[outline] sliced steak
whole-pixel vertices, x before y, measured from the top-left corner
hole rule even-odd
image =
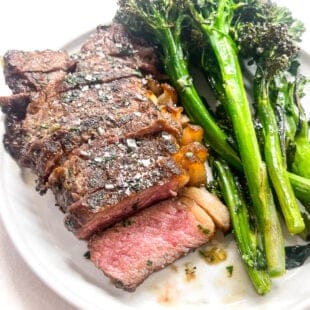
[[[135,77],[128,79],[118,79],[107,83],[91,85],[54,95],[49,93],[39,100],[31,102],[28,107],[28,111],[34,110],[34,114],[28,113],[23,123],[23,128],[27,128],[27,145],[20,160],[20,165],[32,168],[44,183],[47,177],[63,157],[74,149],[94,138],[99,137],[105,141],[114,141],[123,138],[137,137],[158,132],[164,130],[172,133],[178,137],[181,133],[181,125],[173,119],[169,113],[162,113],[157,105],[149,99],[149,92],[143,87],[142,79]]]
[[[27,93],[20,93],[15,95],[7,96],[0,96],[0,105],[3,113],[8,114],[13,114],[17,116],[20,120],[24,118],[26,113],[26,109],[30,101],[30,95]]]
[[[92,237],[89,243],[90,255],[92,261],[104,274],[110,278],[117,287],[132,291],[152,273],[163,268],[177,259],[185,255],[190,251],[202,245],[211,239],[214,234],[214,224],[210,218],[206,215],[203,216],[203,223],[194,213],[191,206],[181,199],[170,199],[162,202],[138,213],[125,221],[117,224],[111,228]]]
[[[4,56],[4,73],[6,82],[13,92],[14,94],[19,93],[35,91],[38,91],[44,88],[49,82],[63,79],[67,72],[74,69],[75,61],[69,58],[68,53],[61,51],[51,51],[51,50],[27,52],[14,50],[9,50]]]
[[[178,140],[182,135],[182,127],[188,121],[182,114],[182,108],[176,106],[177,97],[174,89],[167,84],[160,85],[155,79],[144,78],[142,74],[151,74],[158,78],[161,74],[155,48],[128,34],[123,26],[115,24],[108,27],[98,27],[97,32],[84,44],[79,53],[70,57],[64,52],[54,52],[49,50],[37,52],[8,51],[4,58],[4,70],[6,82],[13,91],[13,96],[0,97],[1,108],[6,115],[6,131],[4,142],[7,149],[21,166],[31,168],[39,178],[37,189],[42,193],[50,187],[56,198],[57,204],[65,214],[65,226],[80,239],[90,240],[89,245],[92,261],[120,287],[132,291],[151,273],[164,267],[209,240],[214,234],[214,223],[207,213],[193,200],[186,197],[175,198],[192,177],[189,166],[184,165],[184,156],[195,157],[190,148],[186,151],[179,149]],[[165,201],[147,209],[143,209],[163,200]],[[204,160],[197,156],[200,166]],[[131,216],[126,222],[115,224]]]
[[[130,214],[153,203],[176,195],[179,189],[187,183],[188,176],[173,159],[173,155],[178,151],[178,147],[173,136],[166,133],[155,136],[138,139],[129,139],[106,145],[104,141],[99,139],[93,140],[90,145],[84,145],[79,149],[77,154],[72,153],[67,161],[60,167],[54,170],[49,179],[50,185],[61,208],[65,209],[69,205],[67,209],[66,224],[69,230],[73,231],[79,238],[86,239],[94,232],[107,227],[124,218]]]
[[[3,112],[7,114],[5,120],[6,132],[4,136],[4,144],[9,153],[17,160],[22,160],[23,155],[27,150],[28,128],[23,125],[23,120],[26,116],[27,108],[28,104],[38,96],[37,92],[43,89],[49,84],[62,80],[69,70],[72,70],[75,65],[75,61],[71,60],[67,53],[58,51],[49,51],[51,50],[30,52],[11,50],[6,53],[4,57],[4,73],[6,82],[13,92],[13,96],[4,97],[0,97],[0,104]]]
[[[27,107],[30,101],[30,95],[26,93],[22,93],[4,97],[0,97],[0,104],[2,111],[7,114],[5,120],[5,132],[3,141],[6,149],[11,155],[13,158],[18,159],[20,156],[20,151],[23,149],[25,133],[21,125],[21,121],[25,116]]]
[[[45,183],[52,170],[60,164],[72,150],[87,142],[99,136],[110,141],[156,133],[162,130],[170,132],[176,136],[180,136],[182,127],[170,114],[164,111],[150,99],[150,93],[145,86],[145,81],[138,70],[140,65],[149,61],[151,66],[157,65],[157,57],[153,55],[154,50],[137,38],[134,42],[121,25],[113,25],[109,27],[99,27],[96,33],[84,45],[75,60],[70,60],[66,53],[49,51],[37,52],[27,52],[9,51],[5,57],[5,72],[7,81],[14,92],[23,91],[32,91],[32,99],[27,108],[27,112],[24,119],[20,123],[16,121],[16,117],[9,118],[11,110],[7,109],[9,130],[6,134],[5,145],[21,166],[31,168],[39,176],[37,189],[42,193],[46,191]],[[46,73],[61,72],[61,76],[46,85],[45,78],[39,78],[36,83],[32,83],[28,75]],[[134,53],[126,54],[123,50],[125,45],[130,45]],[[34,96],[33,90],[42,90]],[[66,72],[74,68],[74,72]],[[18,143],[13,142],[18,139]]]
[[[120,65],[130,67],[137,70],[141,70],[143,73],[156,75],[161,74],[156,48],[150,45],[143,40],[129,34],[129,33],[122,24],[113,24],[110,26],[99,26],[96,32],[82,47],[79,53],[73,55],[73,59],[77,60],[77,71],[84,71],[101,72],[107,69],[105,65],[107,59],[114,59],[116,67]]]

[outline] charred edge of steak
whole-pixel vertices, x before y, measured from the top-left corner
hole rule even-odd
[[[16,119],[21,120],[25,118],[27,107],[30,101],[30,94],[26,93],[22,93],[13,95],[10,96],[0,97],[0,105],[3,113],[8,114],[13,114],[18,118]]]
[[[74,70],[76,64],[74,60],[70,59],[67,52],[46,50],[44,51],[32,51],[27,52],[14,50],[9,50],[4,56],[4,73],[6,82],[14,94],[26,92],[34,92],[39,91],[46,87],[50,82],[63,79],[67,72]]]
[[[21,126],[20,120],[14,115],[9,115],[6,117],[5,124],[6,131],[3,138],[3,140],[4,146],[11,156],[18,161],[21,157],[24,149],[25,149],[25,140],[26,132]]]
[[[27,52],[12,50],[4,54],[4,73],[6,82],[14,94],[6,97],[0,97],[0,104],[3,112],[7,114],[5,121],[6,132],[4,136],[4,145],[13,158],[17,160],[21,166],[29,167],[23,161],[23,155],[28,147],[26,142],[27,130],[23,125],[23,121],[29,113],[33,113],[33,109],[27,110],[30,105],[33,101],[35,97],[40,96],[38,92],[44,88],[50,83],[63,79],[66,74],[75,67],[75,62],[64,52],[57,52],[48,50],[39,52]]]
[[[73,59],[79,59],[79,62],[77,66],[77,71],[83,71],[87,68],[91,67],[93,69],[97,67],[100,59],[102,60],[102,55],[107,56],[112,56],[115,60],[120,59],[130,67],[138,69],[145,74],[151,74],[156,77],[164,75],[162,74],[157,48],[151,45],[143,39],[133,36],[127,31],[123,25],[114,23],[109,26],[98,26],[96,33],[81,47],[81,52],[75,55]],[[93,57],[98,61],[86,61]]]
[[[124,289],[128,291],[134,291],[138,285],[142,283],[148,276],[174,262],[174,261],[207,242],[213,237],[215,230],[214,224],[211,219],[207,217],[209,222],[206,227],[201,228],[201,223],[194,214],[190,207],[177,198],[163,201],[144,210],[136,214],[106,230],[99,233],[91,238],[88,244],[90,251],[90,256],[93,263],[108,277],[112,280],[116,287]]]
[[[119,202],[113,205],[103,205],[103,198],[106,194],[106,190],[101,190],[93,194],[88,195],[81,200],[76,202],[68,208],[67,215],[65,219],[65,226],[71,231],[80,239],[87,240],[95,233],[104,229],[135,213],[140,210],[150,206],[156,202],[176,196],[178,191],[188,182],[188,175],[184,174],[179,176],[175,176],[165,180],[160,184],[156,184],[151,187],[133,194],[127,198],[124,198]],[[99,204],[100,206],[95,213],[91,208],[95,205]]]

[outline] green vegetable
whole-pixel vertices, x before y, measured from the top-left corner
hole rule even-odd
[[[294,190],[295,194],[298,199],[305,204],[310,204],[310,179],[305,178],[289,172],[287,173]]]
[[[255,13],[251,22],[239,23],[239,28],[237,32],[238,41],[241,54],[251,57],[257,66],[253,85],[254,91],[255,104],[262,127],[263,145],[264,155],[267,167],[268,173],[275,191],[289,232],[295,234],[302,232],[305,227],[298,205],[296,198],[287,173],[286,159],[283,154],[277,121],[270,99],[269,86],[274,77],[288,69],[293,58],[296,56],[298,49],[288,30],[288,26],[282,23],[283,15],[283,10],[278,11],[275,5],[272,10],[268,10],[268,7],[264,10],[265,14],[263,22],[260,15],[256,18]],[[281,14],[278,18],[277,14]]]
[[[194,20],[211,47],[217,62],[223,84],[223,88],[225,95],[225,108],[231,119],[243,167],[244,174],[245,174],[258,221],[259,228],[262,234],[265,253],[266,253],[268,269],[271,275],[276,276],[283,274],[285,271],[284,248],[282,233],[272,194],[269,183],[266,166],[262,160],[250,109],[250,107],[243,82],[243,78],[237,52],[237,48],[230,33],[234,11],[237,7],[234,1],[230,0],[208,1],[206,0],[188,1],[184,1],[189,9]]]
[[[291,168],[293,172],[300,176],[310,179],[310,149],[309,130],[308,121],[304,110],[300,102],[300,99],[303,95],[303,91],[304,87],[308,81],[307,79],[298,73],[299,62],[297,61],[292,63],[290,72],[294,78],[293,82],[286,81],[289,85],[289,89],[292,89],[291,93],[288,94],[289,98],[289,102],[291,110],[295,112],[294,118],[296,126],[296,132],[294,137],[292,140],[292,144],[294,147],[294,154],[292,158]]]
[[[230,277],[232,277],[233,271],[233,267],[234,269],[233,265],[229,265],[231,266],[226,266],[226,270],[227,270],[229,278]]]
[[[238,188],[237,184],[227,164],[220,160],[214,160],[212,163],[212,169],[216,178],[218,181],[225,202],[230,212],[231,220],[233,229],[233,233],[237,242],[241,256],[247,268],[249,276],[256,290],[260,294],[265,294],[270,290],[271,282],[268,272],[264,268],[266,263],[259,247],[259,237],[256,232],[252,231],[247,208],[241,193]]]
[[[90,251],[86,251],[83,256],[84,256],[85,259],[90,259]]]
[[[310,205],[306,205],[306,207],[302,206],[300,206],[301,212],[302,215],[304,220],[305,225],[305,229],[301,234],[300,232],[299,236],[306,241],[310,241]]]
[[[258,114],[262,123],[264,140],[264,153],[268,171],[274,188],[276,192],[288,230],[290,233],[294,234],[302,232],[305,228],[304,223],[299,210],[297,201],[294,194],[287,172],[285,159],[283,158],[278,131],[277,122],[269,99],[268,88],[268,83],[262,78],[256,75],[255,86],[255,95]]]

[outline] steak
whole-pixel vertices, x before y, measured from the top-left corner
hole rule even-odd
[[[38,96],[37,92],[43,89],[50,83],[62,80],[68,71],[73,69],[75,65],[75,61],[71,60],[66,52],[60,52],[47,50],[43,51],[28,52],[12,50],[4,54],[4,73],[6,82],[14,94],[7,97],[0,97],[0,103],[3,112],[7,114],[5,122],[6,130],[4,137],[4,143],[5,147],[12,156],[14,158],[18,160],[21,156],[22,151],[28,146],[25,144],[27,137],[27,128],[21,123],[26,116],[28,104]]]
[[[110,144],[106,144],[105,140],[95,140],[89,145],[84,145],[78,149],[78,154],[72,153],[67,161],[60,167],[55,169],[49,178],[49,182],[58,203],[63,209],[67,209],[66,224],[69,230],[73,231],[79,238],[86,239],[93,233],[110,225],[140,209],[150,205],[160,200],[175,196],[180,188],[186,184],[189,178],[182,168],[174,161],[172,156],[178,151],[178,146],[173,136],[163,132],[161,134],[138,139],[127,139]]]
[[[75,61],[69,58],[68,53],[61,51],[53,51],[49,50],[29,52],[10,50],[4,56],[4,70],[5,80],[7,84],[13,92],[14,94],[41,90],[52,81],[61,80],[64,78],[68,71],[73,70],[75,65]]]
[[[67,91],[58,95],[44,98],[40,104],[40,109],[34,114],[28,114],[23,123],[24,128],[27,128],[27,147],[20,159],[20,165],[32,168],[39,177],[45,182],[48,176],[62,157],[89,140],[97,137],[111,142],[123,138],[137,137],[158,132],[164,130],[173,133],[177,136],[181,134],[181,126],[167,114],[159,111],[159,107],[148,98],[148,92],[143,86],[140,78],[132,77],[128,79],[118,79],[108,83],[98,84]],[[28,110],[34,108],[38,103],[34,101],[29,105]]]
[[[91,260],[104,274],[110,278],[116,286],[132,292],[141,283],[153,272],[159,270],[172,263],[177,259],[207,242],[213,237],[215,228],[211,219],[206,214],[202,222],[193,212],[192,207],[188,202],[179,198],[167,200],[142,211],[123,222],[116,225],[98,234],[93,236],[89,242],[90,256]]]
[[[186,184],[189,178],[187,174],[173,158],[178,149],[177,139],[182,136],[182,126],[180,118],[180,108],[175,107],[176,95],[171,87],[165,84],[161,89],[156,84],[156,96],[147,86],[147,81],[140,72],[160,74],[155,49],[144,42],[129,35],[122,25],[113,24],[109,27],[98,27],[96,32],[82,47],[79,53],[75,54],[69,59],[66,53],[49,51],[37,52],[24,52],[12,51],[7,53],[5,59],[5,73],[7,82],[15,94],[8,98],[2,98],[3,111],[7,114],[7,130],[5,138],[5,145],[21,166],[31,168],[39,178],[37,188],[42,194],[50,187],[55,195],[57,204],[66,214],[65,222],[67,227],[80,238],[87,239],[92,233],[108,226],[136,211],[160,200],[175,196],[180,188]],[[115,158],[109,159],[104,155],[112,153]],[[136,147],[132,148],[129,143],[134,143]],[[57,75],[49,76],[57,71]]]
[[[214,235],[215,225],[207,213],[189,197],[176,197],[189,180],[196,185],[205,179],[203,165],[207,152],[197,139],[181,146],[184,123],[189,119],[182,114],[182,109],[176,106],[177,97],[174,89],[167,84],[161,84],[155,80],[161,76],[156,48],[137,38],[131,36],[122,25],[114,24],[108,27],[99,27],[76,54],[69,56],[65,52],[41,51],[30,52],[8,51],[4,58],[4,72],[7,83],[14,93],[10,97],[0,97],[1,110],[6,114],[6,130],[4,145],[20,166],[31,168],[38,178],[37,190],[43,193],[48,189],[52,190],[56,199],[56,203],[65,214],[65,226],[80,239],[88,240],[92,261],[119,287],[132,291],[151,273],[162,268],[206,242]],[[200,172],[192,173],[193,167],[200,168]]]
[[[51,51],[23,53],[15,51],[7,53],[5,60],[5,71],[6,79],[13,92],[40,90],[41,92],[31,96],[31,101],[28,105],[25,117],[18,122],[12,115],[15,111],[6,109],[8,129],[4,141],[6,148],[21,166],[31,168],[38,176],[38,189],[41,193],[46,191],[46,182],[49,175],[72,150],[99,136],[110,141],[156,133],[162,130],[170,132],[177,136],[181,134],[181,125],[169,113],[165,113],[150,98],[150,92],[145,87],[145,81],[138,70],[142,68],[147,68],[146,61],[150,62],[149,67],[155,68],[158,59],[154,56],[154,49],[147,46],[140,39],[132,40],[121,25],[114,25],[110,27],[98,27],[97,33],[88,40],[79,53],[73,56],[74,60],[68,60],[64,52],[55,52],[55,65],[52,61],[53,55]],[[29,86],[28,74],[59,72],[63,73],[67,70],[72,70],[74,63],[74,71],[62,76],[57,79],[52,79],[48,85],[43,80],[38,79],[33,88]],[[124,48],[130,46],[133,51],[129,54],[124,55]],[[18,143],[13,142],[18,137]],[[11,82],[15,79],[16,83]]]
[[[151,74],[155,76],[162,75],[162,73],[159,69],[160,67],[155,46],[151,46],[142,39],[131,35],[121,24],[116,24],[116,23],[109,26],[98,26],[96,32],[82,47],[79,53],[73,55],[73,58],[78,61],[76,71],[104,72],[107,68],[106,63],[109,58],[114,62],[114,67],[108,69],[113,69],[120,65],[141,71],[145,74]]]

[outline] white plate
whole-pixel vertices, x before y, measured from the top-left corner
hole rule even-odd
[[[110,307],[117,309],[133,308],[138,309],[162,309],[172,308],[183,309],[187,308],[194,309],[210,307],[217,308],[232,308],[245,309],[252,308],[275,309],[305,309],[310,307],[309,289],[310,285],[310,262],[298,269],[290,271],[283,277],[274,281],[271,293],[264,297],[257,296],[250,283],[244,269],[231,236],[225,238],[219,234],[213,242],[226,249],[228,254],[227,260],[215,266],[207,265],[199,256],[197,252],[193,253],[177,262],[174,269],[169,267],[153,275],[140,286],[135,293],[127,293],[115,288],[111,284],[83,255],[87,249],[85,243],[77,240],[63,227],[63,215],[54,206],[54,201],[51,194],[41,197],[35,192],[31,175],[27,172],[22,173],[16,164],[4,150],[1,143],[0,150],[0,178],[1,216],[8,232],[14,243],[26,262],[41,279],[61,296],[79,308],[86,309],[106,309]],[[184,267],[188,261],[197,266],[197,278],[190,282],[185,281]],[[68,49],[72,50],[86,38],[81,36],[65,45]],[[229,264],[234,266],[233,276],[228,279],[226,268]],[[310,57],[304,53],[302,61],[306,64],[310,64]],[[0,81],[0,94],[4,94],[3,82]],[[3,116],[1,122],[0,137],[3,133]],[[85,24],[84,29],[80,33],[86,32],[89,28]],[[291,242],[297,241],[288,237],[286,241]],[[113,6],[107,6],[106,10],[110,10]],[[308,65],[304,68],[310,73]]]

